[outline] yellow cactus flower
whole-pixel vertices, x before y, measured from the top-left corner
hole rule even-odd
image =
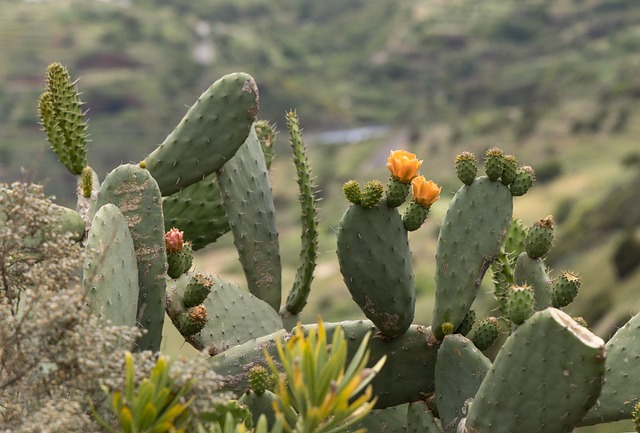
[[[417,175],[418,170],[424,160],[418,160],[415,154],[402,150],[390,151],[390,156],[386,165],[394,179],[403,183],[410,183]]]
[[[423,176],[418,176],[411,181],[413,200],[419,204],[426,208],[430,207],[433,203],[439,199],[441,188],[436,183],[431,180],[427,181]]]

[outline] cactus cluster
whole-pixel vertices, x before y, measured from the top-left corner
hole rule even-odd
[[[309,296],[317,252],[317,208],[313,180],[295,113],[287,115],[302,204],[302,248],[296,280],[283,305],[278,237],[268,169],[272,157],[274,134],[269,123],[256,123],[259,90],[249,74],[228,74],[208,88],[164,142],[138,165],[123,164],[107,175],[101,185],[88,169],[77,144],[78,121],[60,122],[49,108],[40,109],[46,132],[61,161],[74,161],[72,173],[79,175],[87,225],[84,288],[96,313],[115,324],[136,324],[146,331],[135,349],[159,351],[165,310],[187,342],[211,355],[211,367],[225,378],[225,388],[270,420],[279,417],[286,431],[300,431],[292,423],[310,401],[339,414],[350,402],[330,400],[344,387],[357,391],[370,380],[363,372],[377,371],[371,382],[376,408],[369,416],[348,418],[350,424],[376,432],[381,423],[406,432],[569,432],[576,426],[631,418],[640,383],[631,370],[640,358],[638,315],[606,344],[562,310],[577,294],[581,280],[568,271],[552,279],[543,259],[553,242],[553,220],[548,216],[527,229],[513,217],[513,198],[524,195],[535,181],[535,172],[494,146],[485,153],[485,175],[477,177],[479,164],[470,152],[463,152],[454,163],[463,186],[455,193],[441,222],[435,259],[435,304],[430,325],[414,323],[415,291],[412,255],[408,233],[424,224],[430,207],[438,200],[442,188],[417,173],[423,162],[405,150],[392,152],[387,165],[391,173],[388,184],[373,180],[363,186],[351,180],[342,188],[350,205],[343,215],[337,235],[337,259],[346,287],[368,320],[292,327]],[[353,359],[363,369],[358,377],[351,368],[338,375],[346,382],[290,383],[278,382],[295,394],[297,400],[264,404],[271,394],[268,373],[284,372],[295,379],[300,371],[317,371],[328,352],[295,346],[304,335],[340,346],[344,360]],[[191,251],[202,248],[231,230],[247,282],[246,288],[191,270]],[[488,270],[492,274],[500,316],[477,319],[472,307]],[[493,362],[482,353],[500,340],[504,341]],[[291,359],[277,357],[287,344],[300,353]],[[369,368],[360,362],[366,349]]]

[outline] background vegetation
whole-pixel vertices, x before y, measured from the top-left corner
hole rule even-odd
[[[347,179],[387,178],[385,163],[389,150],[404,147],[425,160],[423,171],[443,186],[442,200],[434,205],[427,225],[412,237],[419,297],[416,321],[430,322],[433,287],[433,260],[438,224],[458,183],[451,167],[456,154],[467,149],[479,155],[495,144],[535,167],[540,181],[526,197],[517,201],[516,214],[527,224],[552,213],[559,224],[556,246],[548,262],[554,270],[572,269],[583,275],[583,290],[573,305],[574,313],[585,317],[593,331],[606,338],[640,308],[640,270],[640,159],[638,114],[640,106],[640,6],[629,0],[322,0],[194,0],[187,2],[164,0],[99,1],[95,0],[22,1],[3,0],[0,6],[0,181],[27,178],[40,182],[64,204],[71,205],[75,181],[56,161],[37,122],[36,101],[42,90],[45,67],[54,60],[64,63],[79,81],[88,112],[90,137],[89,162],[102,177],[121,162],[139,161],[165,137],[200,93],[222,74],[241,69],[254,75],[261,90],[261,117],[282,124],[285,109],[296,107],[304,127],[323,200],[320,257],[309,316],[320,312],[329,320],[361,317],[336,270],[335,231],[346,204],[339,187]],[[299,240],[295,189],[290,186],[294,168],[289,165],[286,138],[281,134],[272,173],[287,286],[293,276]],[[199,267],[242,281],[229,238],[199,257]],[[323,132],[365,126],[384,126],[366,140],[345,143],[345,133],[330,141]],[[479,309],[493,309],[488,280],[484,297],[479,300]]]

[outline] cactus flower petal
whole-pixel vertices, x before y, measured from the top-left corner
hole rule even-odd
[[[407,183],[411,182],[417,175],[418,170],[424,160],[418,160],[415,154],[402,150],[390,151],[390,156],[386,165],[390,172],[392,177],[400,182]]]
[[[411,183],[412,187],[413,200],[426,208],[430,207],[433,203],[439,199],[441,188],[436,183],[431,180],[427,181],[423,176],[418,176],[413,179]]]

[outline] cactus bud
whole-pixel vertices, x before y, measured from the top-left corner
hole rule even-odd
[[[401,205],[405,202],[410,188],[410,184],[402,182],[392,177],[391,177],[388,184],[387,188],[386,197],[387,205],[393,208],[397,207]]]
[[[487,150],[485,160],[485,171],[487,175],[491,181],[496,181],[502,174],[504,168],[503,151],[496,147],[492,147],[491,149]]]
[[[498,319],[494,317],[488,317],[488,318],[481,320],[472,337],[472,341],[477,348],[482,351],[486,350],[495,342],[499,335],[499,326]]]
[[[533,289],[529,286],[512,286],[508,292],[507,305],[507,309],[510,320],[516,325],[520,325],[534,313],[534,306],[535,302]]]
[[[465,316],[463,320],[456,330],[455,332],[464,336],[466,336],[472,329],[476,319],[476,314],[475,310],[471,309]]]
[[[178,252],[182,250],[184,243],[183,232],[174,227],[165,234],[165,240],[166,248],[167,252]]]
[[[360,186],[358,182],[354,180],[349,180],[343,185],[342,189],[345,196],[350,203],[355,204],[360,204],[362,199],[362,191]]]
[[[371,180],[365,185],[364,190],[362,194],[361,201],[361,205],[366,208],[372,208],[376,206],[380,200],[384,192],[384,186],[380,181],[376,180]]]
[[[198,305],[180,313],[174,323],[182,335],[186,337],[196,334],[202,330],[206,324],[207,320],[207,309],[202,305]]]
[[[454,326],[453,323],[449,322],[445,322],[441,325],[441,329],[444,335],[448,335],[452,334],[454,330]]]
[[[503,159],[503,171],[501,177],[501,181],[504,185],[508,186],[515,180],[517,171],[517,164],[518,162],[516,157],[512,155],[505,155]]]
[[[93,170],[88,166],[83,168],[81,175],[81,185],[82,193],[85,198],[90,198],[92,193],[93,181]]]
[[[554,231],[554,222],[552,216],[547,216],[547,217],[536,222],[533,226],[529,228],[524,244],[528,256],[533,259],[542,258],[549,250],[553,241]]]
[[[256,365],[249,370],[248,377],[250,386],[253,391],[257,396],[261,396],[265,391],[274,389],[276,384],[276,379],[274,375],[262,365]]]
[[[206,299],[210,292],[213,284],[210,276],[201,273],[197,273],[192,276],[184,291],[183,302],[187,308],[194,307],[202,303]]]
[[[477,173],[477,163],[474,155],[470,152],[465,151],[456,157],[456,161],[455,165],[456,171],[458,177],[463,183],[467,185],[471,185],[474,181]]]
[[[530,189],[533,184],[535,180],[535,171],[529,166],[523,166],[517,169],[515,180],[509,186],[511,192],[513,196],[522,196]]]
[[[570,304],[575,298],[581,285],[580,279],[576,274],[569,272],[565,272],[556,278],[553,285],[552,298],[552,305],[556,308],[562,308]]]

